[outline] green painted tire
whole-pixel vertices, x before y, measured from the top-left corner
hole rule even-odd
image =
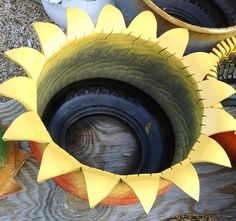
[[[5,164],[7,157],[7,150],[6,145],[4,141],[2,139],[4,132],[4,130],[2,126],[0,124],[0,168],[3,167],[4,163]]]

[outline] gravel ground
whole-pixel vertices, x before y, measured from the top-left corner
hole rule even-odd
[[[38,43],[31,24],[36,21],[50,21],[43,9],[41,5],[32,0],[0,0],[0,83],[13,76],[18,76],[24,74],[21,68],[9,61],[3,57],[3,52],[13,48],[19,48],[17,47],[27,46],[39,49]]]
[[[185,215],[177,216],[170,219],[164,221],[215,221],[215,220],[209,217],[208,217],[201,215],[187,214]]]

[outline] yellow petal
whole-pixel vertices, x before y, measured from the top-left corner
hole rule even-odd
[[[25,77],[15,77],[1,84],[0,85],[0,95],[15,99],[16,100],[23,104],[28,110],[35,110],[36,112],[37,106],[37,90],[36,81],[32,79]]]
[[[220,109],[224,109],[223,105],[221,103],[217,103],[219,104],[214,105],[213,108]]]
[[[215,105],[235,93],[235,89],[229,85],[221,81],[216,80],[212,79],[214,80],[205,80],[198,83],[199,90],[202,90],[199,92],[201,97],[203,99],[202,101],[205,107],[211,107]]]
[[[59,27],[53,24],[42,22],[37,22],[32,24],[38,36],[42,50],[45,56],[47,57],[51,56],[54,52],[60,49],[67,41],[66,35],[63,32]]]
[[[226,55],[227,53],[226,49],[220,44],[222,43],[220,43],[216,45],[216,48],[223,54],[221,55]]]
[[[197,173],[195,169],[191,163],[190,164],[189,160],[185,160],[181,162],[181,164],[174,165],[173,167],[166,170],[162,172],[161,177],[165,179],[170,181],[175,184],[187,194],[197,201],[199,200],[200,189],[199,185],[199,181]]]
[[[50,143],[49,143],[44,152],[43,155],[39,172],[37,182],[42,182],[48,179],[65,174],[71,172],[76,171],[80,169],[82,165],[74,158],[56,144],[52,142]]]
[[[186,49],[188,43],[189,37],[189,33],[187,29],[180,28],[176,28],[168,31],[163,34],[158,38],[159,44],[161,46],[164,48],[167,48],[170,53],[176,54],[177,57],[182,57]]]
[[[127,33],[132,33],[130,34],[137,37],[141,37],[140,36],[144,39],[156,39],[157,26],[157,22],[155,16],[149,11],[145,11],[136,16],[127,29]]]
[[[149,213],[155,201],[159,187],[160,175],[158,174],[140,174],[139,176],[137,175],[130,175],[125,178],[122,178],[123,181],[127,183],[134,192],[140,201],[146,213]]]
[[[236,46],[236,37],[234,36],[230,37],[230,38],[235,46]]]
[[[236,45],[232,42],[231,38],[227,38],[226,41],[230,48],[230,50],[232,53],[235,49]]]
[[[206,108],[205,107],[204,114],[202,125],[202,129],[201,133],[206,134],[204,135],[210,136],[218,133],[230,131],[235,131],[236,129],[236,121],[233,116],[228,113],[222,109]]]
[[[25,47],[21,47],[23,48],[20,48],[9,50],[5,52],[5,56],[14,62],[20,65],[24,70],[28,76],[29,77],[34,79],[37,80],[42,70],[46,60],[45,56],[38,51],[32,48]]]
[[[88,14],[81,10],[77,8],[73,8],[69,7],[68,9],[67,7],[67,38],[68,40],[72,40],[80,38],[92,33],[94,29],[94,25]]]
[[[223,56],[222,52],[215,48],[213,48],[212,51],[220,60]]]
[[[190,73],[195,75],[193,75],[193,76],[196,81],[200,81],[203,80],[210,70],[212,69],[217,65],[218,59],[215,55],[203,52],[197,52],[184,56],[183,62],[184,66],[187,66]]]
[[[120,176],[116,175],[103,171],[97,169],[91,168],[84,166],[82,169],[85,178],[89,203],[90,207],[92,208],[97,205],[100,201],[107,197],[108,195],[120,180]]]
[[[220,44],[225,50],[227,55],[229,54],[231,50],[229,46],[225,41],[221,41]]]
[[[115,33],[120,33],[121,31],[126,29],[126,27],[123,15],[122,15],[121,11],[112,5],[107,5],[103,7],[97,21],[96,30],[97,32],[101,32],[110,33],[110,32]]]
[[[22,114],[14,120],[5,133],[3,137],[4,142],[5,141],[20,141],[24,140],[33,141],[41,143],[47,143],[51,142],[51,138],[40,118],[36,112],[32,111],[30,111]]]
[[[222,147],[213,139],[205,135],[201,135],[198,140],[198,141],[193,147],[188,157],[192,163],[204,162],[217,164],[218,165],[229,167],[231,167],[231,164],[229,159],[226,153]]]

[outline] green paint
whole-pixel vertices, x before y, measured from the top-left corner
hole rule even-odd
[[[1,167],[5,164],[7,156],[7,147],[5,143],[2,139],[4,132],[4,131],[1,125],[0,126],[0,167]]]

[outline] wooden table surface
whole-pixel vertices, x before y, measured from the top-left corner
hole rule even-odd
[[[157,199],[152,210],[148,215],[144,213],[140,204],[125,206],[108,206],[98,205],[93,209],[89,209],[87,202],[74,197],[62,190],[50,180],[38,185],[36,181],[37,174],[39,168],[35,160],[31,157],[25,164],[17,176],[17,180],[23,188],[21,192],[7,197],[0,200],[0,221],[6,221],[10,220],[17,221],[29,220],[50,221],[58,220],[59,221],[66,220],[70,221],[77,220],[152,220],[164,220],[176,215],[190,213],[199,214],[203,214],[214,218],[214,220],[231,221],[236,220],[236,165],[229,169],[210,164],[200,164],[196,166],[200,179],[201,189],[200,201],[196,202],[185,194],[175,186],[162,196]],[[11,101],[6,103],[0,104],[0,119],[5,123],[9,122],[17,115],[24,111],[22,107],[14,101]],[[27,149],[27,143],[23,141],[22,146]],[[236,115],[235,109],[231,109],[230,112]]]

